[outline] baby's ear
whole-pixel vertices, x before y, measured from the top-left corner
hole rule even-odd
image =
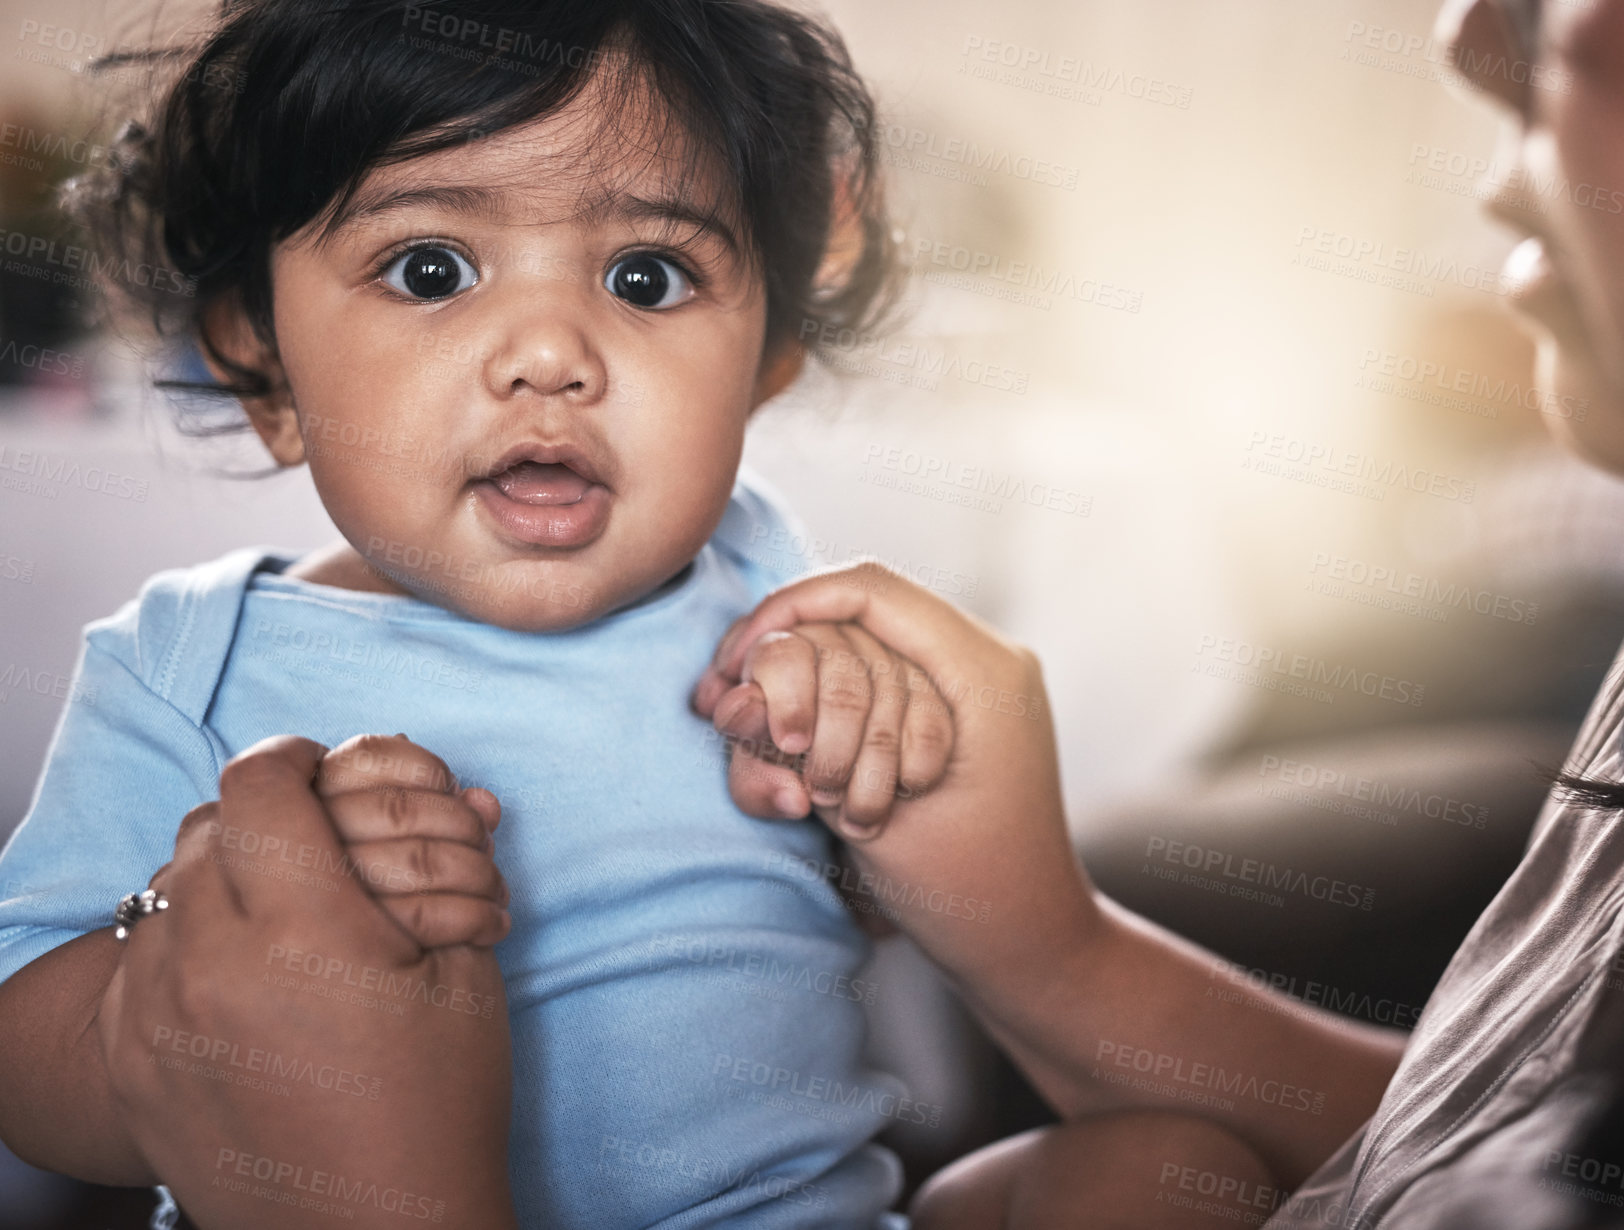
[[[274,346],[255,329],[237,295],[222,296],[204,309],[201,320],[200,348],[206,366],[217,380],[241,389],[236,395],[250,422],[277,463],[285,468],[303,463],[306,454],[291,390]],[[244,386],[254,386],[256,391],[248,392]]]
[[[790,386],[800,374],[806,358],[806,349],[794,340],[786,340],[779,343],[764,356],[758,372],[752,403],[752,410]]]
[[[825,293],[835,292],[845,285],[862,258],[865,246],[864,219],[852,197],[854,171],[847,160],[841,160],[833,179],[829,233],[824,252],[813,280],[814,291]]]

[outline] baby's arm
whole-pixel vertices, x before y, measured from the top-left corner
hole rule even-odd
[[[875,564],[801,580],[769,597],[725,640],[696,693],[695,705],[725,732],[749,740],[779,733],[770,716],[776,708],[820,722],[825,695],[850,696],[851,684],[822,678],[819,667],[832,660],[803,654],[804,670],[781,669],[792,655],[762,637],[811,625],[855,626],[923,673],[953,714],[952,752],[939,781],[915,798],[897,797],[884,823],[850,848],[860,894],[866,890],[953,977],[966,999],[1057,1110],[1068,1118],[1118,1109],[1187,1109],[1189,1105],[1159,1092],[1168,1082],[1136,1079],[1143,1056],[1156,1068],[1218,1070],[1294,1093],[1278,1099],[1215,1099],[1201,1111],[1253,1145],[1282,1179],[1295,1182],[1315,1168],[1372,1112],[1403,1048],[1400,1035],[1351,1023],[1225,976],[1223,962],[1098,896],[1071,850],[1062,805],[1054,734],[1038,660],[956,608]],[[768,749],[734,774],[776,791],[794,771]],[[781,665],[746,677],[745,662],[767,653]]]

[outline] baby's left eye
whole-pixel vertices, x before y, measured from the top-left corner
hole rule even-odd
[[[429,301],[445,298],[476,283],[479,277],[466,259],[448,247],[437,245],[426,245],[408,250],[390,262],[381,275],[386,285],[413,298]]]
[[[604,284],[611,293],[638,307],[648,309],[666,309],[684,302],[694,294],[694,287],[682,270],[672,262],[649,253],[638,253],[620,260],[608,270]]]

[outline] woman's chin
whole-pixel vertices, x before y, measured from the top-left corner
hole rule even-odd
[[[1560,346],[1547,337],[1541,340],[1538,350],[1536,386],[1554,393],[1557,404],[1572,408],[1572,414],[1542,416],[1555,439],[1579,459],[1616,475],[1624,476],[1624,390],[1607,381],[1587,355],[1575,355],[1570,347]]]
[[[1552,433],[1565,449],[1583,461],[1615,476],[1624,478],[1624,422],[1611,425],[1605,432],[1592,425],[1562,420],[1552,424]]]

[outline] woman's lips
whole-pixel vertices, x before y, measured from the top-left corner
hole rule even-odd
[[[574,548],[595,541],[605,527],[610,509],[610,493],[607,487],[592,482],[565,464],[522,461],[473,484],[478,498],[503,531],[520,541],[534,545]]]

